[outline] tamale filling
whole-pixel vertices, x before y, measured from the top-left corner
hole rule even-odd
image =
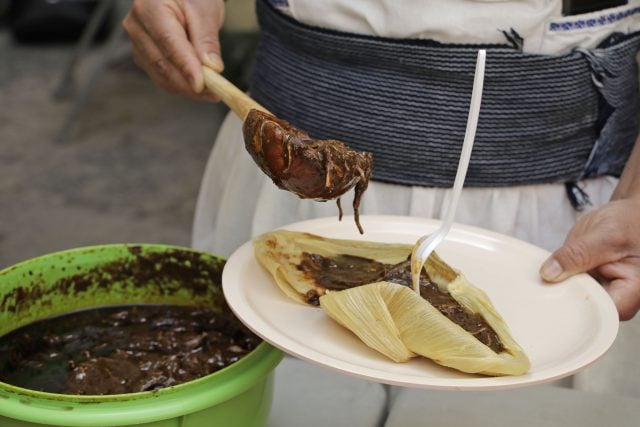
[[[323,289],[338,291],[380,281],[386,281],[409,287],[412,287],[410,259],[395,265],[382,263],[372,259],[349,255],[338,255],[334,257],[325,257],[321,255],[304,252],[298,269],[317,285]],[[498,336],[482,316],[471,312],[461,305],[447,292],[442,290],[430,280],[427,272],[423,268],[420,279],[420,295],[445,316],[471,334],[477,339],[497,353],[503,352],[504,348]],[[319,295],[312,291],[306,295],[308,304],[319,305]]]

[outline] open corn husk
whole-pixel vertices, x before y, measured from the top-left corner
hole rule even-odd
[[[256,257],[263,267],[269,271],[282,291],[291,298],[302,303],[307,303],[307,295],[311,292],[320,296],[324,294],[326,290],[314,282],[309,280],[303,272],[298,269],[304,252],[313,253],[328,257],[339,255],[353,255],[377,260],[384,263],[395,264],[405,260],[410,253],[413,245],[376,243],[351,240],[329,239],[308,233],[279,230],[261,235],[254,240],[254,251]]]
[[[470,311],[481,315],[500,338],[505,351],[497,353],[441,313],[427,301],[405,286],[383,281],[364,285],[341,291],[328,291],[307,277],[298,267],[304,252],[313,253],[328,257],[339,255],[350,255],[373,259],[383,263],[396,264],[406,259],[411,252],[413,245],[393,244],[324,238],[310,234],[279,230],[259,237],[254,243],[256,258],[271,273],[279,287],[291,298],[306,304],[310,292],[320,296],[320,306],[331,318],[354,333],[367,345],[397,362],[404,362],[418,355],[426,357],[439,364],[465,372],[492,375],[518,375],[526,373],[530,366],[527,356],[515,341],[502,317],[498,314],[485,293],[471,284],[463,275],[449,266],[433,252],[424,266],[431,279],[441,290],[446,291],[460,304]]]

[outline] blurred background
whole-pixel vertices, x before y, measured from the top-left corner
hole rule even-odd
[[[143,242],[188,245],[196,198],[205,164],[226,109],[224,105],[192,100],[165,93],[156,87],[132,61],[129,43],[120,23],[130,6],[129,0],[0,0],[0,268],[48,252],[88,245],[119,242]],[[227,4],[225,26],[221,35],[227,77],[245,89],[251,70],[251,60],[258,38],[252,0],[235,0]]]

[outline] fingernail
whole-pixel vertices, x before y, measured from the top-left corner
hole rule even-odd
[[[224,68],[224,65],[221,59],[217,54],[213,53],[209,53],[204,55],[204,59],[203,60],[205,64],[214,70],[218,72],[222,72]]]
[[[548,258],[544,263],[541,268],[540,273],[544,280],[551,281],[557,279],[563,273],[563,269],[561,265],[553,258]]]

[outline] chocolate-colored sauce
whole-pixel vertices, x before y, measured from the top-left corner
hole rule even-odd
[[[382,263],[371,259],[347,255],[340,255],[330,258],[304,252],[298,268],[305,273],[308,278],[324,289],[333,290],[341,290],[379,281],[386,281],[395,283],[412,288],[411,269],[411,262],[407,260],[395,265]],[[462,306],[446,291],[441,291],[437,285],[433,283],[423,268],[420,278],[420,292],[421,296],[448,318],[478,339],[497,353],[503,352],[504,348],[498,336],[488,323],[479,315],[471,312]],[[319,296],[314,292],[310,292],[307,296],[308,303],[319,306]]]
[[[342,290],[382,280],[390,266],[371,259],[356,256],[346,255],[340,255],[330,258],[316,254],[304,253],[299,268],[303,271],[319,285],[325,289],[336,290]]]
[[[245,327],[229,312],[215,313],[207,309],[190,307],[159,305],[140,305],[98,308],[70,313],[30,324],[0,338],[0,381],[24,388],[55,393],[86,395],[106,395],[149,391],[179,384],[210,374],[237,361],[256,347],[261,341]]]
[[[243,124],[243,134],[246,148],[256,163],[279,188],[292,192],[302,198],[323,201],[337,198],[340,219],[342,211],[339,201],[343,194],[355,187],[355,194],[353,202],[354,219],[360,234],[364,233],[359,218],[359,208],[362,196],[366,190],[372,173],[373,156],[368,152],[357,152],[339,140],[314,140],[305,132],[285,121],[263,111],[253,109],[248,114]]]

